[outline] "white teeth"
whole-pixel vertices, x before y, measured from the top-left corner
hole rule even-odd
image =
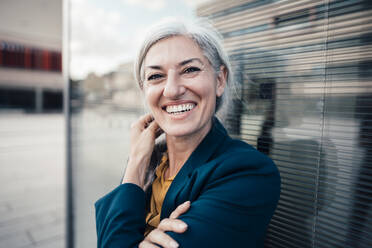
[[[195,104],[193,103],[189,103],[185,104],[175,105],[167,106],[166,109],[167,112],[172,114],[179,113],[187,111],[189,111],[195,107]]]

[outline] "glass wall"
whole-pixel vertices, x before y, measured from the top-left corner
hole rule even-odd
[[[70,56],[69,73],[70,87],[70,113],[69,117],[70,133],[70,197],[70,220],[72,225],[69,231],[73,240],[70,246],[79,247],[96,247],[95,214],[94,203],[101,197],[119,185],[128,158],[129,140],[129,131],[131,123],[144,113],[141,93],[133,78],[133,64],[134,52],[139,40],[148,26],[166,16],[176,16],[180,18],[194,18],[193,6],[181,1],[130,1],[116,0],[112,1],[70,0],[69,6],[70,36],[69,50]]]
[[[235,86],[232,91],[233,103],[226,107],[228,115],[224,122],[231,135],[245,141],[273,158],[280,171],[282,179],[282,189],[280,202],[269,227],[265,247],[372,247],[371,233],[372,229],[372,154],[372,80],[371,67],[372,63],[371,28],[372,4],[366,0],[311,0],[292,1],[270,0],[228,1],[216,0],[197,5],[196,15],[209,18],[224,37],[224,44],[229,53],[235,70]],[[70,137],[71,167],[72,230],[74,247],[92,247],[96,246],[94,202],[119,184],[128,154],[128,135],[130,123],[143,113],[141,95],[132,77],[132,64],[137,38],[150,23],[167,15],[176,15],[191,18],[193,7],[182,1],[151,1],[155,4],[132,5],[133,1],[112,1],[104,4],[100,1],[71,0],[70,85]]]

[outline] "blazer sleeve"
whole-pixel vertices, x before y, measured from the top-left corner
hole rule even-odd
[[[126,183],[119,186],[111,192],[100,199],[95,203],[96,213],[97,248],[129,248],[138,247],[138,244],[142,241],[145,227],[145,193],[139,186],[130,183]]]
[[[251,156],[247,157],[247,153],[243,154],[231,154],[219,165],[212,172],[206,185],[199,196],[191,205],[190,210],[178,218],[182,220],[188,224],[188,228],[185,233],[180,234],[172,232],[166,232],[184,248],[201,247],[263,247],[267,227],[274,212],[280,195],[280,177],[277,168],[269,158],[255,150],[251,152]]]

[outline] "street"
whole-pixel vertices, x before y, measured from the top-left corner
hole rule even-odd
[[[64,119],[63,114],[35,114],[13,113],[0,113],[0,248],[35,248],[55,248],[64,247],[65,229],[65,146]]]

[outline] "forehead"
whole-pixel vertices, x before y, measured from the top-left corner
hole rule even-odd
[[[145,67],[148,66],[158,65],[177,64],[182,61],[192,58],[198,58],[203,61],[203,62],[207,60],[204,55],[201,49],[195,41],[188,37],[184,36],[173,36],[168,38],[161,40],[154,44],[149,50],[145,58],[144,63]]]

